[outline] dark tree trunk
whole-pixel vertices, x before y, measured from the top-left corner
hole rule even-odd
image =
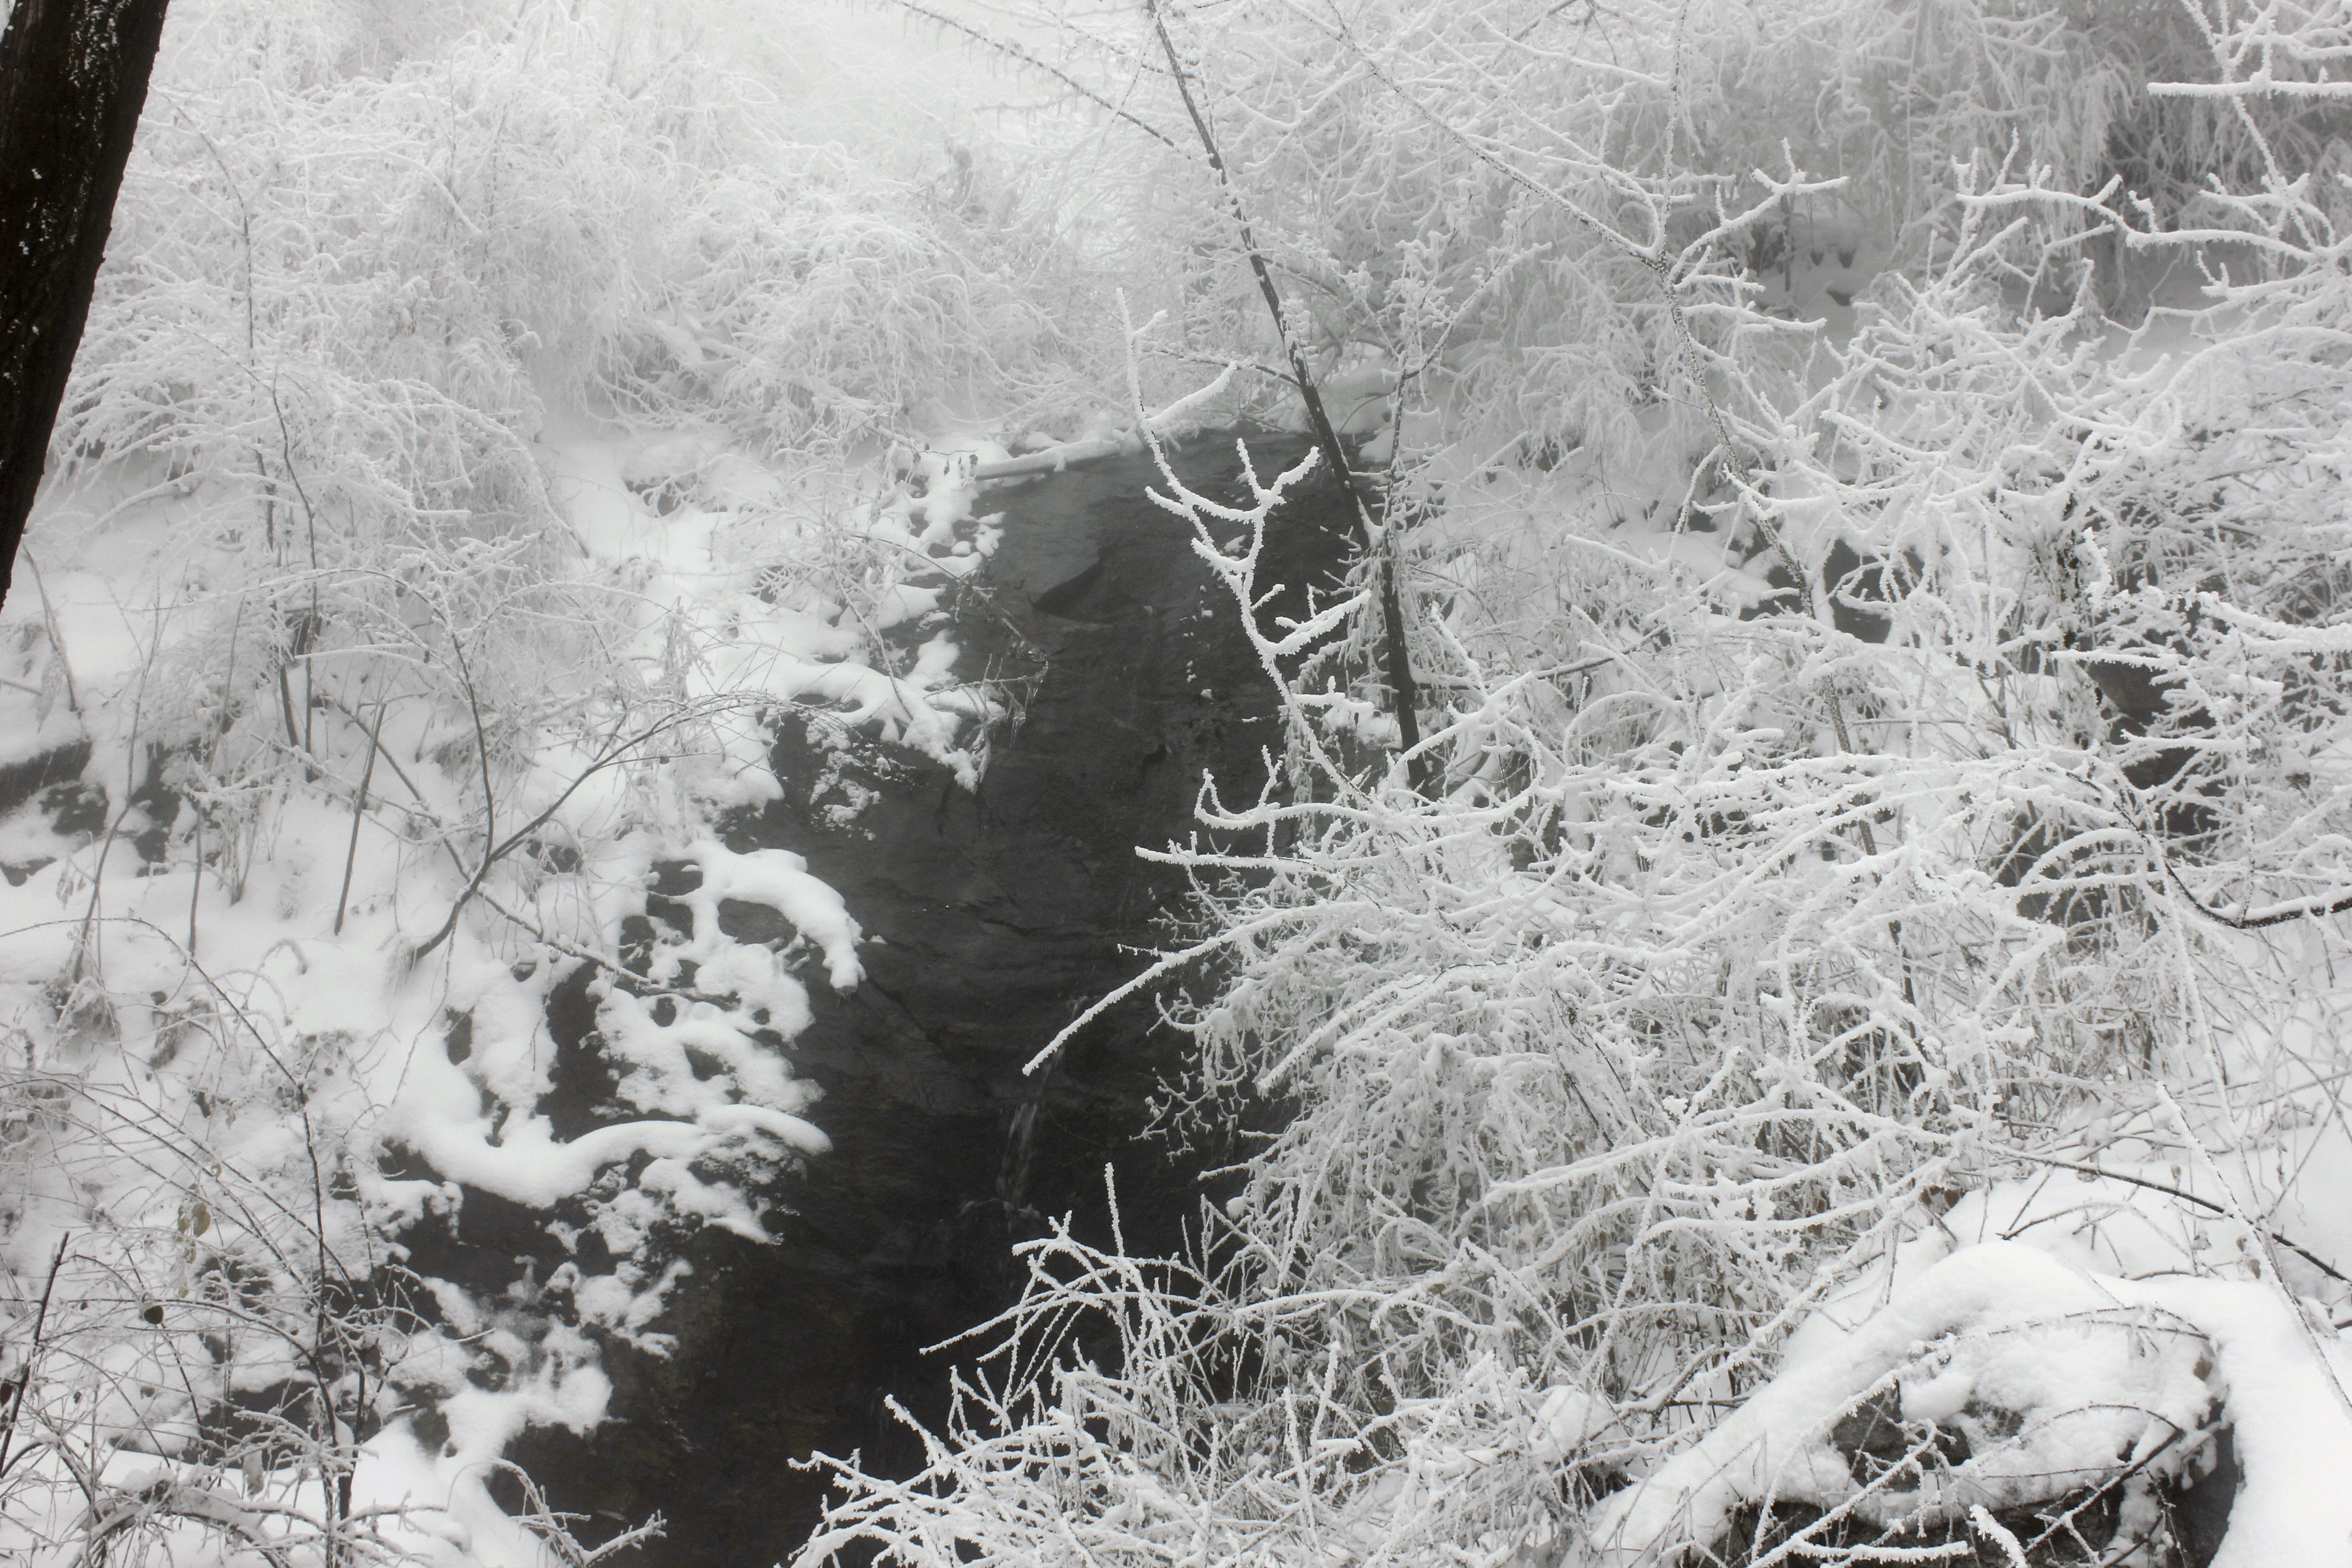
[[[5,595],[23,530],[44,470],[49,438],[81,334],[110,228],[111,215],[147,91],[168,0],[16,0],[0,37],[0,595]]]

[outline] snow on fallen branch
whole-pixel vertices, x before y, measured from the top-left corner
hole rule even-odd
[[[1061,443],[1018,457],[975,465],[971,479],[981,482],[1062,472],[1068,468],[1139,452],[1144,445],[1140,433],[1129,432],[1112,437]],[[1143,422],[1144,428],[1155,436],[1177,435],[1226,392],[1239,366],[1229,363],[1211,383],[1163,407]]]
[[[2122,1529],[2133,1528],[2133,1490],[2179,1479],[2203,1446],[2196,1437],[2217,1421],[2231,1426],[2244,1476],[2213,1568],[2344,1562],[2352,1548],[2352,1499],[2340,1481],[2352,1468],[2352,1423],[2336,1386],[2352,1368],[2352,1347],[2308,1336],[2294,1304],[2271,1284],[2169,1277],[2133,1280],[2088,1274],[2021,1242],[1990,1242],[1960,1250],[1928,1269],[1843,1342],[1815,1343],[1704,1437],[1596,1510],[1579,1568],[1637,1568],[1720,1540],[1738,1509],[1791,1504],[1826,1510],[1763,1562],[1834,1553],[1826,1527],[1951,1526],[1982,1514],[2037,1506],[2129,1476]],[[1857,1434],[1857,1419],[1901,1433],[1902,1446]],[[1906,1460],[1873,1465],[1863,1456],[1907,1454]]]

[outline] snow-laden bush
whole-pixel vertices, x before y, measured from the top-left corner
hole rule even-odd
[[[1265,648],[1293,714],[1286,778],[1255,804],[1203,798],[1202,819],[1252,851],[1169,850],[1200,877],[1206,935],[1154,973],[1201,966],[1178,1121],[1256,1098],[1287,1112],[1251,1153],[1189,1277],[1055,1242],[923,1476],[894,1483],[841,1469],[845,1495],[804,1562],[873,1547],[893,1562],[1548,1561],[1583,1543],[1650,1563],[1717,1549],[1727,1508],[1693,1510],[1688,1494],[1777,1409],[1764,1389],[1784,1343],[1973,1194],[2055,1162],[2155,1183],[2227,1233],[2186,1235],[2167,1259],[2295,1324],[2346,1306],[2342,1226],[2296,1173],[2342,1152],[2335,933],[2294,922],[2345,898],[2340,458],[2345,294],[2319,105],[2252,86],[2168,120],[2147,76],[2210,85],[2240,46],[2131,6],[2060,13],[1788,6],[1743,50],[1675,15],[1551,22],[1538,8],[1374,6],[1181,16],[1260,234],[1315,299],[1327,364],[1401,391],[1360,426],[1394,443],[1391,518],[1416,575],[1423,732],[1447,769],[1433,799],[1356,773],[1345,741],[1388,739],[1359,595],[1332,608],[1351,634],[1288,678],[1326,622]],[[1937,1520],[1888,1502],[1883,1539],[1764,1541],[1755,1557],[1974,1549],[1904,1535]],[[1271,587],[1212,542],[1264,521],[1183,495],[1241,604]],[[2227,143],[2215,184],[2133,194],[2119,177]],[[2181,1424],[2186,1387],[2090,1383],[2074,1393]],[[2323,1512],[2310,1534],[2243,1521],[2229,1552],[2340,1551]],[[1590,364],[1513,408],[1492,387],[1538,386],[1555,323]],[[1237,289],[1224,317],[1194,311],[1194,353],[1244,337]],[[2160,1550],[2173,1523],[2145,1510],[2099,1551]],[[1595,1521],[1617,1531],[1653,1481],[1660,1529],[1589,1542]],[[1779,123],[1794,160],[1715,163]],[[2083,1290],[2056,1285],[2002,1323],[2074,1311]],[[1484,390],[1422,345],[1450,342],[1495,377]],[[1452,282],[1412,295],[1433,254],[1465,258]],[[2082,1226],[2091,1247],[2125,1217],[2108,1200]],[[1983,1490],[1989,1510],[2060,1503]]]
[[[2262,155],[2225,106],[2144,94],[2147,80],[2204,80],[2214,71],[2199,26],[2173,0],[1919,6],[1789,0],[1769,5],[1638,5],[1597,10],[1498,2],[1460,5],[1165,7],[1260,247],[1290,279],[1291,312],[1326,374],[1402,389],[1418,447],[1579,445],[1628,463],[1644,443],[1636,410],[1666,403],[1685,349],[1650,275],[1670,277],[1707,353],[1783,359],[1811,334],[1790,321],[1862,291],[1883,268],[1924,266],[1974,150],[2084,195],[2128,177],[2161,227],[2199,219],[2209,174],[2243,190],[2263,176]],[[1202,352],[1246,348],[1262,365],[1278,360],[1225,203],[1202,163],[1141,14],[1082,22],[1056,16],[1055,68],[1104,84],[1102,97],[1164,139],[1129,138],[1153,179],[1122,202],[1125,268]],[[2324,169],[2343,128],[2325,104],[2295,103],[2273,146],[2289,178]],[[2054,287],[2097,223],[2051,213]],[[1270,416],[1296,417],[1279,381],[1260,377],[1254,405]],[[2142,289],[2146,280],[2110,265],[2104,288]]]
[[[507,1520],[486,1486],[521,1424],[602,1419],[596,1335],[661,1348],[649,1325],[677,1278],[657,1249],[700,1224],[762,1239],[761,1186],[825,1147],[784,1047],[809,1018],[807,984],[856,985],[857,926],[794,856],[719,843],[720,815],[771,797],[770,720],[791,708],[841,742],[903,746],[975,782],[1000,696],[968,679],[940,613],[992,547],[958,464],[908,446],[968,405],[1045,423],[1069,411],[1087,360],[1064,253],[1017,218],[1014,186],[968,152],[931,179],[900,150],[864,163],[753,71],[798,41],[719,3],[646,16],[594,5],[290,6],[227,1],[175,6],[0,651],[6,761],[81,774],[19,804],[0,830],[0,976],[9,1306],[0,1527],[11,1552],[342,1563],[423,1551],[468,1562],[531,1561],[554,1521]],[[564,1215],[619,1261],[601,1274],[572,1268],[493,1300],[405,1274],[399,1237],[418,1225],[459,1226],[463,1187]],[[551,996],[580,989],[619,1088],[585,1132],[552,1118]],[[657,862],[699,879],[695,931],[636,930]],[[797,935],[782,944],[733,942],[718,928],[720,898],[770,905]]]

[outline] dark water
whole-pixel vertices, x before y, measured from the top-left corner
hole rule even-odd
[[[998,748],[979,793],[961,791],[942,770],[868,755],[845,771],[877,798],[846,825],[825,810],[845,799],[822,751],[789,727],[775,752],[785,799],[732,828],[733,847],[780,847],[803,854],[877,942],[863,951],[867,980],[848,996],[809,976],[816,1022],[789,1047],[796,1071],[825,1090],[812,1114],[835,1148],[774,1193],[773,1246],[706,1234],[685,1249],[695,1268],[657,1328],[678,1339],[672,1359],[609,1348],[614,1420],[593,1434],[530,1433],[513,1456],[547,1485],[553,1504],[608,1521],[666,1514],[673,1532],[638,1560],[682,1568],[746,1568],[787,1557],[815,1521],[823,1481],[790,1460],[862,1449],[869,1468],[910,1470],[918,1449],[883,1408],[886,1395],[932,1419],[943,1409],[944,1364],[920,1352],[1000,1310],[1019,1285],[1009,1246],[1064,1213],[1101,1239],[1105,1165],[1117,1168],[1127,1237],[1139,1249],[1173,1248],[1197,1202],[1199,1161],[1140,1138],[1152,1084],[1175,1065],[1176,1043],[1141,1004],[1103,1019],[1075,1041],[1042,1082],[1019,1070],[1055,1031],[1141,963],[1128,947],[1152,942],[1181,904],[1181,880],[1131,851],[1186,836],[1204,769],[1231,790],[1255,790],[1261,747],[1280,748],[1272,689],[1240,634],[1234,605],[1191,552],[1188,527],[1144,498],[1154,471],[1137,458],[995,493],[982,507],[1004,506],[1003,543],[987,569],[988,599],[958,611],[969,666],[1034,674],[1024,716]],[[1320,490],[1277,521],[1266,579],[1296,584],[1325,579],[1344,552],[1341,515]],[[1237,463],[1227,439],[1198,443],[1179,463],[1190,484],[1230,493]],[[569,1045],[574,1090],[596,1077],[584,1000],[555,1029]],[[1262,473],[1277,472],[1303,449],[1289,437],[1252,442]]]

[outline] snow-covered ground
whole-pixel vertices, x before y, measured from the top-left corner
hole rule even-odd
[[[486,764],[472,715],[400,685],[401,648],[345,647],[284,663],[308,722],[264,707],[247,730],[186,755],[189,669],[173,643],[236,590],[189,545],[195,503],[169,496],[122,510],[100,488],[51,503],[35,531],[42,588],[10,599],[0,629],[15,657],[0,714],[15,762],[87,747],[79,782],[35,791],[7,818],[0,974],[23,1055],[12,1103],[29,1108],[53,1081],[89,1107],[53,1127],[17,1121],[6,1194],[17,1278],[37,1280],[61,1243],[67,1289],[85,1296],[91,1267],[115,1274],[105,1293],[47,1327],[50,1353],[113,1365],[96,1452],[71,1462],[65,1437],[12,1478],[15,1486],[127,1488],[204,1447],[207,1389],[171,1372],[188,1346],[249,1315],[275,1352],[205,1356],[204,1377],[268,1402],[311,1354],[353,1357],[337,1395],[366,1403],[353,1507],[441,1507],[465,1562],[530,1558],[536,1549],[486,1497],[487,1468],[524,1421],[597,1422],[605,1394],[584,1326],[647,1332],[678,1276],[631,1262],[649,1227],[681,1218],[767,1237],[740,1187],[765,1166],[824,1154],[785,1047],[810,1016],[800,965],[853,989],[861,932],[836,896],[784,850],[732,853],[709,836],[718,815],[769,795],[764,717],[791,703],[976,777],[991,698],[961,677],[945,633],[918,634],[890,668],[876,639],[932,616],[939,594],[990,550],[947,459],[825,530],[815,578],[779,591],[773,574],[805,570],[782,479],[714,441],[645,440],[608,423],[573,417],[542,443],[551,498],[577,550],[560,581],[593,589],[602,658],[668,675],[606,710],[584,688],[532,728],[509,707]],[[439,1323],[374,1324],[331,1353],[283,1314],[317,1291],[303,1255],[365,1294],[404,1226],[455,1205],[462,1184],[542,1211],[582,1198],[619,1268],[547,1282],[570,1310],[541,1312],[534,1342],[506,1345],[514,1373],[487,1389],[464,1375],[499,1338],[499,1308],[428,1281]],[[551,1089],[546,997],[583,955],[614,968],[622,922],[641,914],[656,860],[696,867],[694,935],[658,941],[637,982],[596,984],[598,1028],[635,1119],[562,1141],[537,1108]],[[719,900],[768,905],[799,935],[783,952],[722,933]],[[300,1498],[304,1445],[280,1441],[253,1496]],[[240,1300],[257,1249],[282,1259],[268,1309]],[[240,741],[294,763],[225,779]],[[402,1413],[426,1401],[447,1437],[423,1447]],[[665,486],[687,497],[658,516],[646,497]],[[223,656],[270,659],[247,638]],[[192,1236],[192,1203],[213,1217]]]

